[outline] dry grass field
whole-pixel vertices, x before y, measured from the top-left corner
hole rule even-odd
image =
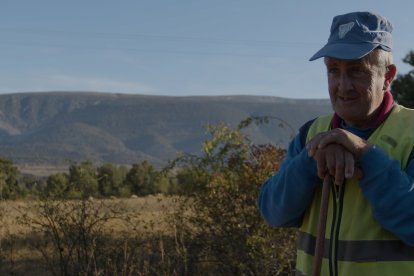
[[[34,201],[0,201],[0,275],[52,275],[46,273],[43,265],[41,252],[33,246],[42,234],[34,232],[32,227],[21,223],[22,216],[26,215],[29,217],[36,218],[39,207],[38,202]],[[174,210],[175,202],[175,198],[158,195],[146,196],[148,197],[121,199],[107,199],[103,200],[93,199],[88,200],[88,204],[104,213],[106,209],[116,208],[116,210],[121,210],[120,216],[124,218],[128,216],[128,223],[125,223],[125,219],[112,219],[105,221],[102,225],[103,230],[113,236],[123,235],[127,234],[132,236],[144,234],[150,231],[168,234],[172,232],[166,226],[165,219],[167,213]]]
[[[16,165],[21,173],[38,177],[47,177],[52,174],[64,172],[68,172],[68,166],[70,165],[55,165],[57,166],[51,165],[35,165],[29,164],[31,165],[18,164],[20,165]]]

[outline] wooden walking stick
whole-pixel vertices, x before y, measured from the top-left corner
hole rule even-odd
[[[321,201],[319,217],[317,237],[316,238],[316,242],[314,258],[313,267],[313,276],[319,276],[321,272],[322,261],[324,252],[324,247],[325,235],[327,216],[328,211],[329,197],[331,181],[331,177],[328,173],[324,179],[323,183]]]

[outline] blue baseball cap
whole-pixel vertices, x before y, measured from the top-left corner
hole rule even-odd
[[[360,59],[378,47],[386,51],[391,52],[392,50],[392,37],[391,33],[393,28],[391,22],[386,18],[374,13],[368,12],[353,12],[333,17],[332,26],[331,24],[330,36],[326,45],[311,57],[310,61],[323,57],[331,57],[339,59],[352,60]]]

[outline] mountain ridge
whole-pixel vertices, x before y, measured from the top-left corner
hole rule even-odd
[[[32,92],[5,94],[0,95],[0,155],[8,158],[21,165],[62,165],[69,160],[74,161],[90,160],[97,163],[131,164],[147,160],[155,164],[163,165],[176,156],[178,151],[200,154],[201,143],[207,139],[205,128],[206,124],[226,123],[234,127],[242,120],[252,116],[269,116],[278,119],[268,127],[251,126],[247,131],[259,142],[272,142],[285,147],[294,133],[288,133],[287,128],[279,127],[286,123],[295,131],[306,121],[319,115],[331,112],[329,99],[290,99],[267,96],[241,95],[209,96],[161,96],[95,92],[62,92]]]

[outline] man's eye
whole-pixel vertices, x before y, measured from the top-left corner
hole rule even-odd
[[[366,73],[366,71],[362,69],[358,68],[354,69],[351,71],[354,76],[359,77],[364,76]]]
[[[328,68],[327,70],[328,74],[337,74],[338,73],[338,69],[336,68]]]

